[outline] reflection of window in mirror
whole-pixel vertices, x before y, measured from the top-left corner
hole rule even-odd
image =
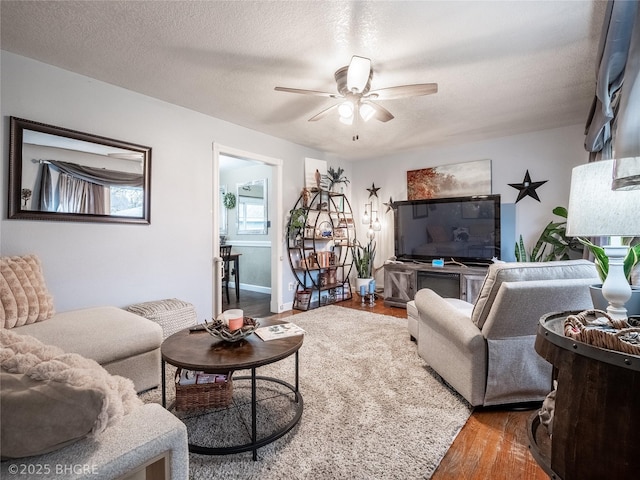
[[[143,215],[144,193],[142,187],[124,187],[112,186],[109,188],[110,198],[110,214],[119,216],[142,217]]]
[[[220,185],[219,192],[220,192],[219,199],[219,216],[220,220],[219,225],[219,235],[225,235],[228,233],[227,220],[227,210],[224,204],[224,197],[227,192],[226,185]]]
[[[266,179],[262,179],[237,185],[237,234],[267,234],[267,212]]]

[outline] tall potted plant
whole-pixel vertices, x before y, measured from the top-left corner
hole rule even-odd
[[[373,279],[373,267],[376,251],[376,245],[374,240],[370,240],[366,246],[364,246],[358,242],[354,247],[354,262],[357,273],[356,286],[359,293],[362,285],[368,290],[368,285]]]
[[[527,252],[521,235],[515,246],[515,257],[517,262],[542,262],[562,260],[568,260],[572,258],[582,258],[583,248],[578,239],[566,236],[566,226],[567,210],[565,207],[557,206],[551,211],[556,215],[566,220],[555,222],[549,222],[541,234],[530,254]]]
[[[629,314],[640,315],[640,285],[634,285],[632,278],[635,270],[640,267],[640,242],[638,244],[631,246],[624,260],[624,274],[632,289],[632,297],[626,302],[626,308]],[[609,259],[603,247],[594,244],[587,239],[578,237],[578,240],[591,252],[594,257],[594,262],[600,278],[604,282],[607,277],[609,269]],[[608,303],[602,294],[602,284],[590,286],[591,296],[595,307],[602,310],[606,310]]]

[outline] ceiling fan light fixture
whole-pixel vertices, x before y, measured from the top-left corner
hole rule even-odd
[[[367,103],[361,103],[359,107],[359,113],[362,119],[366,122],[373,118],[376,112],[376,111],[373,106]]]
[[[357,56],[353,56],[349,65],[347,75],[347,87],[350,92],[356,91],[357,92],[362,92],[367,84],[371,73],[371,63],[370,59]]]
[[[344,117],[340,116],[339,118],[340,122],[346,125],[352,125],[353,123],[354,116],[352,115],[348,117]]]
[[[346,102],[341,103],[338,108],[338,112],[341,118],[345,118],[345,119],[353,116],[354,107],[353,103],[349,101],[344,101]]]

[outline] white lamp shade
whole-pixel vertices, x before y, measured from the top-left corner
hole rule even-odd
[[[347,87],[350,92],[355,91],[362,92],[367,84],[371,71],[371,61],[367,58],[357,56],[353,56],[349,65],[347,75]]]
[[[359,111],[360,115],[365,122],[369,121],[375,114],[376,112],[375,108],[370,104],[365,102],[364,102],[360,104]]]
[[[613,186],[614,190],[623,190],[640,189],[640,156],[638,157],[629,157],[616,159],[614,160],[613,181]]]
[[[567,223],[567,236],[640,236],[640,190],[612,190],[613,160],[605,160],[582,165],[574,168],[572,173]]]
[[[354,107],[353,103],[349,101],[345,101],[338,106],[338,112],[341,118],[347,118],[352,117],[354,109]]]

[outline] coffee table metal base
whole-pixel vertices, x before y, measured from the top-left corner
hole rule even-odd
[[[296,350],[295,355],[295,386],[287,382],[276,378],[256,375],[256,368],[251,368],[251,376],[246,376],[234,377],[234,381],[245,380],[251,380],[251,393],[252,417],[251,442],[246,444],[223,447],[208,447],[189,443],[188,448],[191,453],[206,455],[225,455],[245,452],[248,451],[253,451],[253,461],[257,460],[257,449],[266,445],[285,435],[296,425],[302,416],[304,405],[302,396],[299,390],[299,384],[298,353]],[[283,427],[272,433],[260,439],[257,438],[257,380],[265,381],[279,384],[289,389],[294,394],[295,404],[295,414],[291,420]],[[166,406],[165,362],[163,360],[162,365],[162,398],[163,406]]]
[[[301,417],[303,412],[303,398],[299,391],[292,385],[282,380],[271,377],[259,376],[254,376],[255,371],[252,371],[252,375],[248,376],[234,377],[234,382],[240,380],[252,380],[252,442],[241,445],[224,447],[208,447],[189,443],[189,451],[193,453],[207,455],[224,455],[244,452],[253,451],[253,460],[257,460],[257,449],[266,445],[285,435],[297,424]],[[257,380],[272,382],[277,383],[291,390],[295,397],[296,408],[294,417],[284,426],[280,429],[260,439],[257,438],[257,403],[255,399],[255,384]]]

